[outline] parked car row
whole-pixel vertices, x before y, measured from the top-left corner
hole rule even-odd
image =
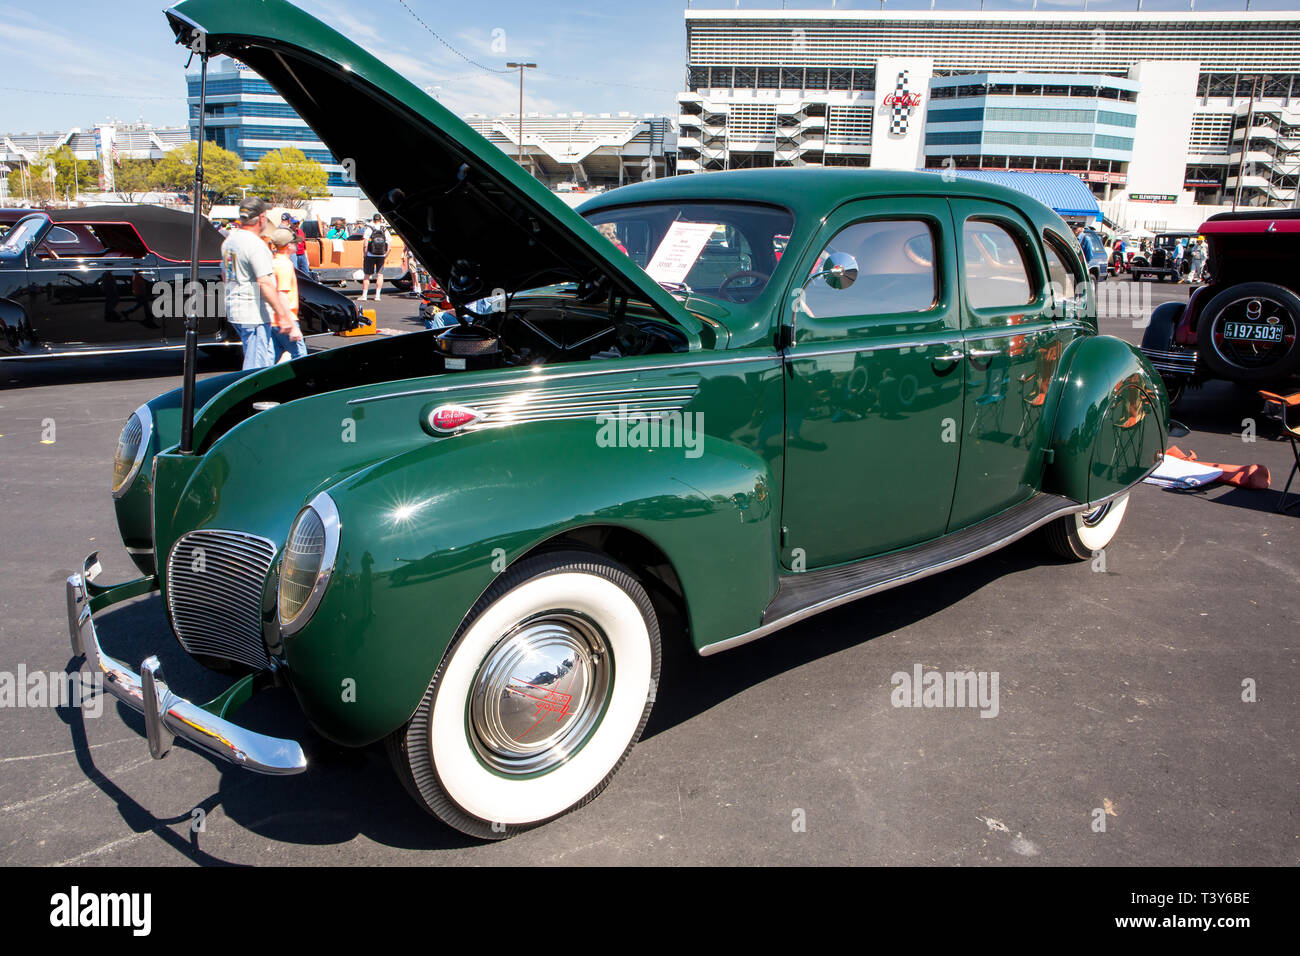
[[[0,209],[0,223],[9,226],[0,242],[0,361],[152,350],[181,350],[187,302],[194,304],[202,350],[239,355],[239,338],[224,319],[220,258],[221,234],[204,219],[199,226],[200,294],[189,287],[193,217],[187,213],[157,206],[107,205],[59,210]],[[361,320],[353,300],[308,278],[299,277],[299,317],[305,334],[318,334],[355,328]]]

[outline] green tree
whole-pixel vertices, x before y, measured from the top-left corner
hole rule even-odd
[[[43,199],[75,199],[79,191],[96,191],[98,187],[99,163],[95,161],[78,160],[70,147],[62,145],[41,155],[29,165],[33,191]]]
[[[149,159],[123,159],[120,164],[114,171],[114,188],[117,195],[123,202],[135,202],[151,189],[150,182],[156,163]]]
[[[239,187],[248,183],[248,176],[238,155],[209,142],[204,144],[204,192],[201,198],[201,212],[208,213],[215,202],[228,198],[238,198]],[[192,141],[167,152],[155,165],[149,179],[149,185],[158,191],[189,193],[193,190],[197,143]]]
[[[327,193],[328,179],[327,174],[320,163],[307,157],[303,151],[295,147],[287,147],[269,152],[260,159],[252,172],[251,191],[276,206],[299,208],[314,196],[321,196]]]

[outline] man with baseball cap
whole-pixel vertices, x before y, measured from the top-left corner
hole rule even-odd
[[[222,244],[222,256],[226,314],[227,320],[239,335],[244,349],[244,369],[268,367],[276,361],[271,332],[272,315],[280,327],[292,327],[294,321],[277,288],[271,251],[261,236],[267,225],[266,203],[258,197],[248,196],[239,205],[239,220]]]

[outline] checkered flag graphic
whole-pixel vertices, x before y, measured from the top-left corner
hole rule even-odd
[[[906,134],[911,109],[908,105],[909,99],[909,70],[903,70],[898,74],[895,91],[890,126],[890,134],[901,135]]]

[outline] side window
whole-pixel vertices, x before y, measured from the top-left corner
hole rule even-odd
[[[804,309],[815,318],[825,319],[923,312],[931,308],[938,298],[938,277],[935,252],[936,244],[932,226],[923,220],[869,220],[849,225],[834,236],[818,257],[810,274],[820,272],[828,255],[837,252],[849,253],[856,259],[859,271],[856,282],[846,289],[835,290],[819,277],[809,282],[804,297]]]
[[[1073,299],[1078,285],[1082,278],[1079,274],[1071,256],[1065,252],[1060,240],[1049,233],[1044,235],[1044,245],[1049,276],[1055,291],[1059,290],[1065,300]]]
[[[972,309],[1010,307],[1028,304],[1034,300],[1033,285],[1026,265],[1024,252],[1019,243],[1005,227],[991,220],[971,219],[965,222],[963,230],[964,269],[967,300]]]

